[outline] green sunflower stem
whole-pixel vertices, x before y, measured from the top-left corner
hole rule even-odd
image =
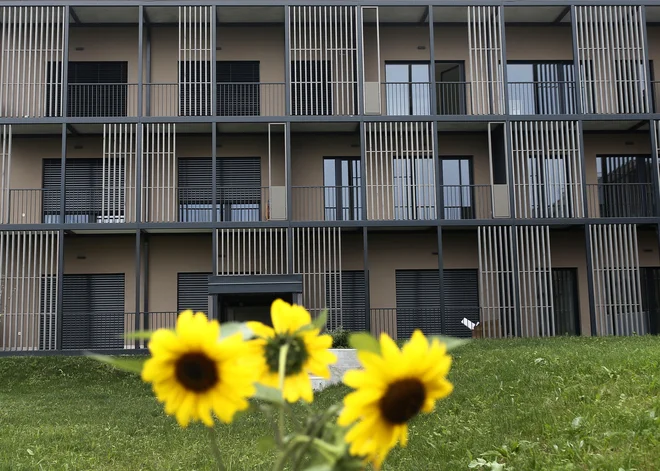
[[[279,388],[281,392],[283,401],[285,401],[284,394],[284,387],[286,372],[286,363],[289,347],[289,343],[285,343],[281,348],[279,354],[278,370]],[[278,442],[282,443],[285,435],[284,416],[284,405],[282,404],[279,408],[278,435]]]
[[[217,442],[217,438],[215,433],[215,429],[212,427],[207,427],[208,432],[210,440],[211,448],[213,454],[216,461],[218,471],[226,471],[226,468],[223,462],[221,453]]]

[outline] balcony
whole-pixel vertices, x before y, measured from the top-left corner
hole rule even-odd
[[[381,84],[381,94],[384,104],[383,114],[390,116],[420,116],[432,114],[431,106],[432,102],[431,91],[432,84],[428,82],[389,82]],[[472,115],[470,100],[468,99],[470,87],[469,82],[439,82],[435,84],[438,115]]]
[[[508,89],[509,111],[510,115],[550,115],[573,114],[577,113],[576,102],[575,83],[571,81],[542,81],[540,82],[508,82]]]
[[[253,117],[258,116],[285,116],[285,86],[284,82],[274,83],[217,83],[216,100],[217,116]],[[210,84],[149,83],[144,85],[145,106],[143,115],[157,117],[198,116],[208,116],[212,115]]]
[[[292,194],[292,220],[297,221],[349,221],[362,219],[362,205],[361,188],[357,186],[295,186],[291,188]]]
[[[588,216],[592,218],[632,218],[653,217],[657,214],[654,203],[653,188],[652,183],[600,183],[596,184],[587,184]]]
[[[217,193],[216,210],[216,220],[222,222],[256,222],[269,219],[270,187],[257,187],[243,188],[235,187],[229,188],[216,188]],[[212,201],[212,188],[196,188],[177,188],[177,222],[189,223],[194,222],[212,222],[213,218]],[[150,207],[156,211],[155,218],[151,216],[152,222],[168,222],[164,217],[158,217],[158,208],[168,207],[169,202],[160,201],[152,197]],[[146,188],[148,194],[150,189]]]
[[[138,113],[138,84],[118,83],[77,83],[68,85],[67,117],[136,117]]]

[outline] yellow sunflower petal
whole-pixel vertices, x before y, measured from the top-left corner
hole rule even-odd
[[[264,338],[269,338],[274,337],[275,333],[274,329],[260,322],[252,321],[247,322],[247,326],[256,336]]]
[[[271,318],[275,332],[280,333],[291,333],[306,325],[311,324],[311,317],[309,313],[304,307],[296,305],[292,305],[280,299],[276,299],[271,306]]]

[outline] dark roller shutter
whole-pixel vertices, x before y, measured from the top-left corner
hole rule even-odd
[[[42,276],[41,281],[40,304],[40,311],[42,314],[39,320],[39,340],[38,349],[43,350],[52,350],[56,348],[55,336],[56,334],[56,317],[55,308],[57,301],[57,290],[56,277],[52,276]],[[51,314],[46,313],[46,306],[51,307]]]
[[[82,117],[115,117],[126,116],[128,62],[68,62],[68,82],[69,86],[67,111],[69,116]]]
[[[362,331],[366,330],[365,316],[366,296],[366,287],[364,275],[364,271],[342,271],[341,274],[341,316],[336,315],[332,323],[334,325],[341,325],[344,330],[357,331]],[[340,291],[340,287],[336,286],[339,281],[338,277],[328,276],[326,279],[326,301],[328,306],[336,306],[340,304],[335,298]]]
[[[195,312],[203,312],[208,314],[208,279],[211,273],[178,273],[177,298],[177,311],[192,310]]]
[[[258,61],[218,61],[216,65],[217,69],[217,115],[222,116],[260,116],[260,74]]]
[[[124,347],[124,328],[125,278],[124,274],[91,274],[87,275],[64,275],[62,281],[63,294],[62,305],[62,349],[120,349]]]
[[[441,327],[441,303],[438,270],[396,270],[396,281],[397,327],[398,338],[408,338],[415,329],[421,329],[425,334],[434,335],[442,334]],[[477,270],[443,270],[445,305],[445,334],[460,337],[471,337],[471,331],[460,322],[465,317],[476,323],[479,319],[479,308]]]

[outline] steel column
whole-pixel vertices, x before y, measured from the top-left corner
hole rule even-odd
[[[573,64],[574,68],[573,76],[574,86],[574,93],[576,102],[575,105],[575,111],[578,115],[583,113],[583,101],[584,97],[582,95],[580,64],[578,52],[578,35],[576,17],[575,9],[576,10],[575,5],[571,5],[570,8],[571,21],[572,41]]]
[[[60,184],[60,200],[59,217],[57,218],[61,224],[66,224],[66,167],[67,145],[67,128],[66,124],[62,124],[61,129],[61,161]]]
[[[217,127],[216,123],[211,123],[211,132],[212,142],[211,157],[212,189],[212,213],[211,220],[214,224],[218,222],[217,207],[218,202],[217,199]]]
[[[371,332],[370,297],[370,290],[369,267],[368,244],[368,229],[365,225],[362,229],[363,239],[363,268],[364,272],[365,294],[365,332]]]
[[[658,138],[657,134],[658,128],[654,119],[649,121],[650,142],[652,153],[651,151],[652,167],[653,202],[652,209],[654,218],[660,216],[660,184],[658,171],[660,171],[658,155]]]
[[[290,49],[291,45],[290,34],[290,6],[287,4],[283,6],[285,15],[284,24],[285,45],[284,49],[285,73],[285,116],[291,116],[291,70]]]
[[[437,228],[438,264],[438,272],[440,292],[441,331],[443,335],[446,334],[446,312],[444,288],[444,270],[443,247],[443,241],[442,226],[438,224]]]
[[[504,114],[508,116],[510,111],[509,108],[508,87],[507,62],[506,35],[506,31],[504,17],[504,7],[499,5],[498,13],[500,28],[500,45],[501,49],[500,56],[502,59],[500,66],[502,69],[502,79],[503,83],[502,90],[504,102]]]
[[[364,116],[364,73],[363,66],[358,62],[362,61],[363,53],[363,40],[364,33],[362,12],[362,8],[356,8],[357,36],[356,40],[357,46],[357,55],[356,62],[358,77],[357,92],[358,90],[357,101],[358,99],[357,108],[357,112],[358,116]],[[362,133],[361,138],[362,140]]]
[[[137,105],[137,117],[143,117],[143,40],[144,30],[143,26],[144,6],[139,4],[138,47],[138,76]]]
[[[288,225],[287,230],[287,265],[289,274],[293,273],[293,255],[293,231],[291,226],[292,204],[292,191],[291,178],[292,174],[291,153],[291,136],[290,123],[286,123],[284,127],[285,159],[286,200],[286,217]]]
[[[140,293],[141,289],[141,268],[142,264],[141,251],[141,230],[136,230],[135,249],[135,309],[134,332],[140,332],[140,314],[142,311],[140,302],[141,298]],[[136,337],[134,342],[136,350],[140,348],[140,340]]]
[[[67,5],[65,8],[63,25],[64,31],[64,41],[62,55],[62,78],[61,83],[62,91],[61,101],[62,109],[61,116],[66,120],[68,105],[68,74],[69,52],[69,42],[70,24],[68,20],[70,17],[70,6]]]
[[[151,116],[151,25],[150,21],[147,25],[146,34],[146,83],[148,84],[146,92],[146,112],[139,116]],[[145,19],[145,16],[141,16],[140,20],[141,24]]]
[[[217,103],[217,87],[218,89],[217,80],[217,46],[218,14],[217,10],[219,6],[214,5],[212,9],[212,18],[210,19],[211,31],[211,36],[210,40],[211,44],[211,57],[210,72],[211,80],[211,91],[210,95],[211,99],[211,116],[218,116]]]
[[[437,123],[435,120],[432,124],[433,142],[433,156],[436,186],[435,185],[436,197],[436,219],[439,225],[442,224],[442,220],[444,219],[444,191],[443,180],[442,163],[439,157],[439,139],[438,134]]]
[[[55,346],[56,350],[62,350],[62,334],[63,298],[63,287],[64,265],[64,230],[59,229],[58,240],[57,279],[56,322],[56,344]]]
[[[367,209],[367,194],[366,183],[367,179],[366,170],[366,143],[365,122],[360,120],[359,127],[360,151],[360,168],[361,172],[360,185],[361,205],[360,212],[361,210],[360,218],[362,221],[366,221],[368,216]]]
[[[144,261],[143,266],[144,273],[143,282],[143,310],[144,312],[143,327],[146,332],[150,329],[149,320],[149,314],[150,310],[149,303],[149,272],[150,268],[149,251],[149,233],[144,233],[144,250],[142,256]]]
[[[591,238],[588,224],[584,226],[585,240],[585,248],[587,259],[586,264],[588,288],[590,323],[590,330],[591,336],[596,336],[597,334],[596,316],[595,307],[595,301],[593,267],[592,248]]]
[[[430,65],[429,69],[430,85],[430,93],[431,105],[430,109],[431,115],[438,115],[437,106],[437,87],[435,73],[435,52],[434,29],[434,16],[433,5],[428,5],[428,11],[427,20],[429,24],[429,45]]]
[[[138,228],[139,229],[142,222],[142,196],[143,190],[142,186],[143,150],[143,146],[144,124],[139,124],[135,127],[136,133],[136,145],[135,166],[136,164],[135,173],[135,206],[136,204],[135,213],[135,221]]]

